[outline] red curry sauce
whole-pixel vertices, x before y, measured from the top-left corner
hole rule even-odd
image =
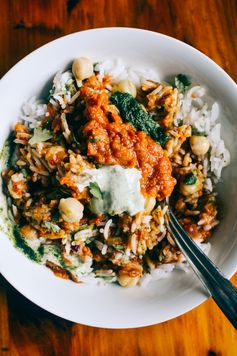
[[[142,174],[141,185],[141,190],[143,194],[155,197],[159,200],[161,200],[172,193],[176,180],[171,176],[172,170],[171,162],[160,145],[143,132],[139,132],[129,123],[124,123],[118,113],[116,107],[110,104],[108,95],[105,91],[100,93],[92,93],[90,88],[84,87],[81,91],[81,95],[86,99],[86,114],[88,121],[83,130],[83,134],[87,137],[87,155],[93,157],[97,163],[102,164],[113,165],[117,164],[126,167],[135,167],[141,170]]]

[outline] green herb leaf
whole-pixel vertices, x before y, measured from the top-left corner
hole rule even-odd
[[[53,137],[50,131],[46,129],[39,128],[35,128],[34,131],[33,137],[28,141],[30,145],[31,145],[42,142],[46,141]]]
[[[74,95],[76,91],[76,88],[74,84],[73,80],[69,81],[68,81],[65,86],[66,86],[67,91],[69,91],[71,95]]]
[[[116,281],[116,276],[101,276],[97,275],[99,276],[95,276],[95,278],[101,278],[107,282],[108,283],[112,283]]]
[[[128,93],[116,92],[111,95],[110,99],[113,104],[118,108],[121,116],[123,120],[129,122],[139,131],[143,131],[148,134],[151,138],[159,143],[163,148],[166,142],[167,142],[168,138],[163,129],[159,125],[158,123],[154,121],[150,114],[145,111],[142,107],[140,103],[135,99]]]
[[[29,173],[27,169],[23,167],[21,167],[21,171],[25,179],[26,178],[29,176]]]
[[[103,197],[102,193],[100,189],[100,188],[96,182],[91,182],[89,186],[89,190],[90,192],[94,197],[98,199],[102,199]]]
[[[204,132],[202,132],[197,129],[198,128],[192,127],[192,135],[199,136],[205,136],[206,138],[207,134]]]
[[[198,178],[194,175],[195,174],[191,172],[187,174],[184,176],[184,183],[187,185],[192,185],[196,183],[197,179]]]
[[[48,221],[45,221],[43,224],[45,228],[48,228],[46,229],[51,230],[56,233],[60,231],[60,227],[59,226]]]
[[[164,253],[161,253],[158,258],[160,263],[161,262],[165,259],[165,256],[162,254]]]
[[[74,131],[73,131],[71,127],[72,138],[74,143],[78,146],[80,146],[80,143],[77,138]]]
[[[97,138],[92,138],[88,141],[90,141],[90,143],[96,143],[100,140]]]
[[[124,251],[125,250],[125,246],[121,245],[115,245],[113,246],[116,250],[120,251]]]
[[[191,83],[190,78],[187,76],[183,74],[178,74],[175,78],[175,87],[180,91],[178,92],[184,93],[186,89]]]

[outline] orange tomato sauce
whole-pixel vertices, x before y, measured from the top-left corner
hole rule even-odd
[[[83,134],[87,140],[87,155],[94,158],[97,163],[104,165],[120,165],[124,167],[134,167],[140,169],[142,173],[141,184],[141,190],[143,194],[155,197],[160,201],[172,193],[176,181],[172,176],[172,167],[169,159],[161,146],[152,139],[144,132],[139,132],[129,123],[124,123],[121,118],[115,106],[110,104],[107,92],[103,91],[99,93],[92,92],[90,88],[85,86],[81,90],[81,95],[85,98],[86,104],[86,116],[88,120],[83,130]]]

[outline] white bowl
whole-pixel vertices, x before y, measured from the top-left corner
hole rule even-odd
[[[222,220],[212,239],[211,258],[229,278],[236,271],[237,257],[236,222],[237,200],[236,188],[237,174],[237,124],[236,120],[237,108],[237,86],[227,74],[209,58],[193,48],[175,39],[159,34],[143,30],[123,28],[104,28],[75,33],[52,42],[38,49],[23,59],[4,76],[0,83],[1,111],[1,125],[0,136],[2,144],[9,133],[12,123],[17,119],[22,103],[33,95],[40,95],[46,84],[59,69],[64,69],[76,56],[86,56],[96,61],[108,58],[121,58],[129,65],[135,67],[151,67],[157,69],[162,78],[179,73],[187,74],[209,88],[209,92],[213,98],[222,104],[223,110],[221,114],[222,134],[231,153],[231,165],[224,170],[223,183],[219,183],[220,198],[222,209]],[[138,286],[130,289],[124,289],[116,285],[100,286],[79,285],[72,282],[56,278],[50,270],[29,260],[13,246],[7,235],[0,233],[0,270],[3,275],[19,292],[38,305],[50,312],[69,320],[87,325],[112,328],[126,328],[144,326],[162,322],[180,315],[198,305],[207,298],[207,294],[192,272],[186,274],[181,271],[176,271],[167,279],[152,282],[143,288]]]

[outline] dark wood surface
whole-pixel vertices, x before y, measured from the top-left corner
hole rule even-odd
[[[178,38],[202,51],[215,61],[236,81],[237,77],[237,1],[233,0],[98,0],[7,0],[0,0],[0,77],[15,63],[33,50],[46,43],[65,34],[90,28],[112,26],[123,26],[143,28],[163,33]],[[17,356],[58,355],[142,355],[181,356],[224,355],[233,356],[237,354],[237,337],[234,329],[225,318],[213,301],[209,300],[183,316],[161,324],[145,328],[125,330],[106,330],[74,324],[54,316],[31,303],[11,287],[4,279],[0,276],[0,354]],[[231,281],[237,286],[237,274]]]

